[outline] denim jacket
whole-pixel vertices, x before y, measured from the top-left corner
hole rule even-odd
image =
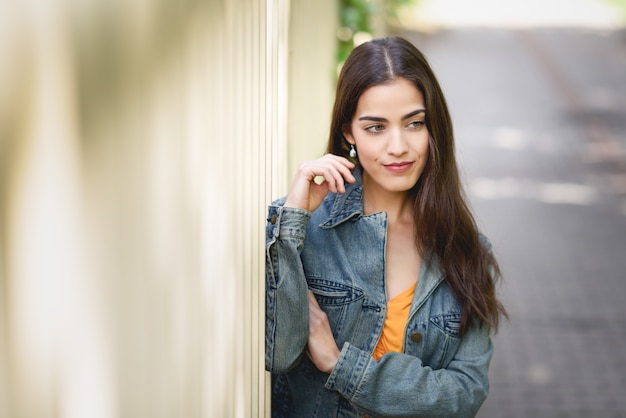
[[[377,361],[371,356],[382,332],[386,314],[385,260],[387,213],[364,214],[360,174],[357,168],[353,173],[357,179],[356,184],[347,184],[345,194],[329,194],[315,212],[282,206],[285,198],[276,201],[269,207],[266,231],[266,368],[273,375],[273,416],[306,417],[474,417],[486,397],[488,390],[488,369],[493,349],[488,327],[475,324],[461,336],[459,332],[461,309],[444,278],[435,258],[424,255],[406,328],[402,353],[388,353]],[[309,328],[307,289],[312,290],[321,308],[328,316],[335,340],[342,353],[331,374],[320,372],[305,354]],[[481,236],[484,246],[489,242]]]

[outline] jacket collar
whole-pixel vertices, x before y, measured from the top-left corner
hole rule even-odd
[[[346,192],[342,194],[338,193],[337,194],[331,193],[325,199],[324,204],[330,207],[328,217],[324,222],[320,224],[320,227],[326,229],[332,228],[341,224],[348,220],[362,216],[364,215],[363,202],[363,192],[361,168],[357,167],[351,172],[356,179],[355,183],[345,183]]]
[[[331,193],[325,198],[324,205],[330,208],[328,218],[319,226],[324,229],[331,229],[349,220],[360,217],[364,215],[363,202],[362,169],[358,167],[351,171],[356,180],[353,184],[346,183],[346,192],[343,194],[335,194]],[[440,269],[440,264],[437,258],[428,252],[422,255],[422,264],[420,268],[420,278],[411,310],[412,313],[418,310],[421,305],[426,301],[428,297],[438,286],[444,279]]]

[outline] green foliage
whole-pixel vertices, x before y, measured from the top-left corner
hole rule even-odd
[[[387,18],[392,18],[397,20],[398,16],[397,11],[402,7],[407,6],[417,6],[420,0],[386,0]]]
[[[340,27],[337,35],[339,44],[337,61],[340,63],[344,62],[347,57],[350,53],[354,46],[354,35],[360,32],[372,33],[372,28],[370,20],[371,15],[376,12],[376,7],[370,0],[339,0],[340,12]]]
[[[339,65],[345,61],[355,45],[355,35],[362,33],[373,35],[372,16],[379,14],[384,14],[384,20],[397,18],[397,12],[400,7],[416,5],[419,0],[384,0],[377,2],[370,0],[339,0],[339,6],[340,26],[337,32],[338,44],[338,50],[337,61]]]
[[[626,0],[604,0],[615,5],[621,10],[621,14],[622,20],[625,24],[626,22]]]

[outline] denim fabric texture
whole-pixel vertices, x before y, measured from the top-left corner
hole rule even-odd
[[[266,238],[266,369],[272,373],[273,388],[272,405],[273,417],[474,417],[488,393],[488,369],[493,349],[488,327],[475,324],[462,337],[459,333],[460,307],[444,279],[436,259],[424,255],[405,333],[403,353],[388,353],[376,362],[371,356],[382,331],[386,313],[385,260],[387,217],[385,213],[364,215],[360,171],[355,169],[356,184],[346,184],[346,194],[329,194],[319,208],[312,213],[306,210],[283,207],[284,198],[276,201],[268,208]],[[330,374],[319,372],[305,353],[308,335],[308,308],[307,289],[312,290],[321,308],[327,314],[338,346],[341,350],[340,358]],[[481,236],[484,246],[490,243]]]

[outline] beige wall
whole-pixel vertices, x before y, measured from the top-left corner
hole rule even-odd
[[[259,417],[267,413],[267,377],[263,369],[264,212],[268,200],[286,191],[288,0],[213,0],[178,2],[167,0],[28,0],[0,5],[0,337],[0,417],[152,418],[165,417]]]
[[[288,153],[289,157],[288,180],[292,177],[300,161],[312,159],[323,155],[328,138],[331,112],[334,98],[336,63],[336,29],[338,25],[338,2],[334,0],[291,0],[289,64],[289,96]]]

